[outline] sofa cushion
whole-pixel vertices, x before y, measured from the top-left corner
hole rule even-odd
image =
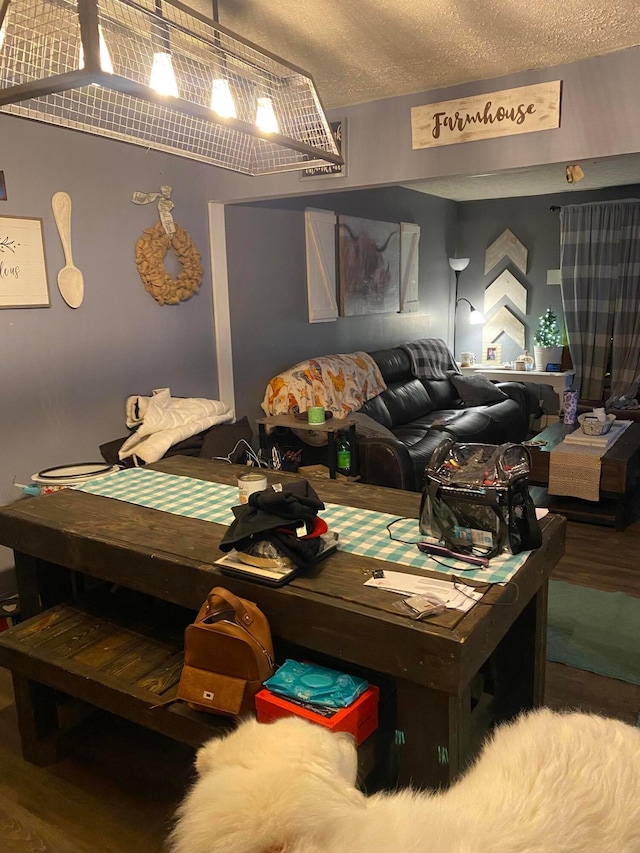
[[[430,379],[421,381],[432,402],[432,409],[437,410],[459,408],[463,405],[459,398],[457,390],[453,385],[449,379]]]
[[[360,411],[351,414],[350,419],[354,420],[356,425],[356,433],[358,437],[395,438],[394,433],[372,417]]]
[[[366,402],[358,411],[370,417],[385,427],[392,428],[392,420],[384,399],[384,392]]]
[[[381,395],[391,418],[391,428],[411,422],[433,410],[434,406],[424,385],[418,379],[410,378],[403,382],[390,385]]]
[[[450,378],[451,383],[455,386],[465,406],[478,406],[501,401],[507,399],[507,395],[486,377],[481,374],[467,375],[468,376],[454,374]]]
[[[205,432],[199,456],[206,459],[227,458],[233,463],[240,463],[247,449],[247,445],[251,446],[253,433],[246,415],[240,420],[234,423],[215,425]]]
[[[413,377],[410,358],[407,352],[398,347],[374,351],[369,353],[378,366],[385,382],[388,386],[395,382],[401,382]]]

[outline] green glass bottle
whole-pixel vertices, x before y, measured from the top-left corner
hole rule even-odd
[[[336,444],[336,466],[338,473],[349,477],[351,473],[351,446],[346,434],[340,434]]]

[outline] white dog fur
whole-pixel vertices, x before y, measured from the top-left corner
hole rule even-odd
[[[498,728],[471,769],[447,791],[432,793],[407,790],[366,797],[356,789],[357,756],[353,740],[297,718],[287,718],[268,725],[246,720],[226,738],[211,740],[199,750],[196,761],[198,779],[179,808],[169,846],[172,853],[640,853],[640,731],[621,722],[587,714],[554,712],[541,708]]]

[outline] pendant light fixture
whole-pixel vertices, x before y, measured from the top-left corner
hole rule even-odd
[[[173,70],[172,59],[171,53],[163,51],[154,52],[153,64],[149,84],[157,92],[161,95],[170,96],[177,98],[179,97],[179,92],[175,74]]]
[[[306,72],[267,52],[175,0],[0,0],[0,111],[151,148],[251,175],[310,168],[343,162],[311,77]]]
[[[213,80],[212,86],[211,109],[222,118],[237,118],[237,113],[235,103],[232,96],[228,81],[225,79],[220,78]]]
[[[258,128],[267,133],[279,133],[279,127],[271,99],[267,97],[259,97],[257,101],[256,124]]]

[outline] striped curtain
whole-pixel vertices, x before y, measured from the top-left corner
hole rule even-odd
[[[582,398],[601,399],[607,357],[611,346],[612,381],[611,398],[635,398],[640,380],[640,200],[562,206],[560,214],[561,236],[561,273],[563,306],[568,339],[576,375],[574,386]]]

